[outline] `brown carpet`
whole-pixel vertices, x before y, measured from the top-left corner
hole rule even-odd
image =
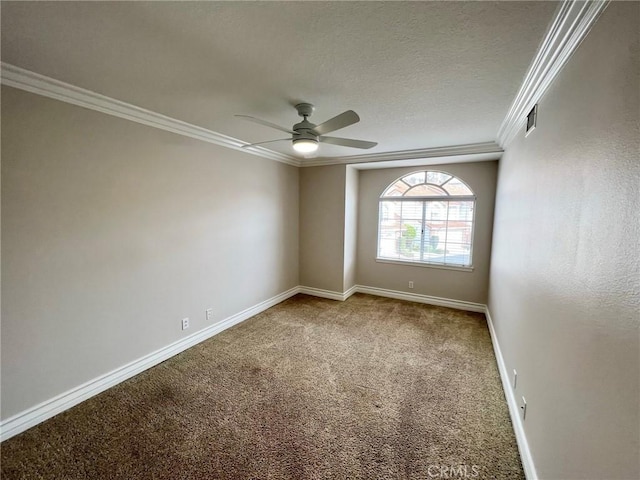
[[[49,420],[1,444],[1,479],[410,479],[455,478],[517,479],[524,478],[484,315],[358,294],[343,302],[298,295]]]

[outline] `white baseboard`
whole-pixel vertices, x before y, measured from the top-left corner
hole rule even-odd
[[[213,325],[83,384],[0,422],[0,441],[6,440],[110,388],[239,323],[299,293],[340,301],[344,301],[356,292],[470,311],[485,313],[501,378],[525,473],[528,480],[538,480],[537,475],[520,416],[517,402],[511,387],[507,370],[495,332],[491,316],[487,306],[482,304],[359,285],[355,285],[343,293],[303,286],[297,286],[227,318]]]
[[[510,378],[495,331],[489,309],[485,307],[485,313],[501,380],[516,438],[525,475],[528,480],[538,480],[538,477],[533,459],[529,447],[516,398],[512,388]]]
[[[445,307],[469,311],[484,313],[486,308],[484,304],[470,302],[458,300],[418,294],[367,286],[357,285],[356,292],[386,297]]]
[[[339,301],[343,301],[347,298],[346,293],[342,293],[335,291],[326,290],[313,287],[301,286],[299,288],[299,293],[301,293],[317,297],[325,298]]]
[[[305,294],[340,301],[344,301],[355,293],[362,293],[385,297],[398,299],[439,306],[447,307],[462,310],[484,313],[486,308],[484,304],[463,301],[452,299],[405,292],[361,285],[354,285],[343,293],[334,291],[319,289],[314,287],[300,286],[299,292]]]
[[[343,293],[335,291],[320,289],[314,287],[300,286],[299,294],[301,293],[313,296],[335,300],[340,301],[344,301],[358,291],[358,286],[354,285]]]
[[[353,294],[358,292],[358,285],[353,285],[352,287],[345,291],[342,295],[344,300],[345,300],[352,296]]]
[[[28,409],[5,420],[0,423],[0,442],[16,435],[120,383],[223,331],[299,293],[300,288],[296,286],[291,289],[244,310],[217,323],[155,351],[123,366]]]

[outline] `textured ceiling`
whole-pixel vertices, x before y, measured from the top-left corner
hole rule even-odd
[[[292,106],[301,100],[317,105],[312,121],[317,124],[349,108],[357,111],[362,122],[331,134],[380,142],[375,149],[364,151],[322,144],[322,156],[343,156],[493,141],[558,4],[545,2],[63,2],[1,2],[2,61],[249,142],[283,138],[286,134],[234,118],[235,113],[253,115],[288,127],[300,120]],[[273,150],[292,154],[289,142],[268,145]]]

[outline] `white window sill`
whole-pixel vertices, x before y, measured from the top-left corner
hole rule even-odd
[[[376,262],[381,263],[404,265],[431,268],[449,270],[459,271],[470,272],[474,271],[474,267],[447,265],[428,263],[397,260],[381,258],[376,258]]]

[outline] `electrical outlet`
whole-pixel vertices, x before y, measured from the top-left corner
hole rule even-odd
[[[182,321],[182,330],[185,330],[189,328],[189,318],[183,318]]]
[[[408,284],[409,289],[413,289],[414,287],[414,283],[413,281],[409,281]]]
[[[520,407],[522,418],[523,422],[526,418],[527,406],[527,403],[525,398],[523,395],[522,400]]]
[[[513,389],[516,389],[517,383],[517,372],[514,368],[513,373],[513,380],[512,385]]]
[[[213,318],[213,308],[208,308],[206,311],[206,319],[207,321],[211,321]]]

